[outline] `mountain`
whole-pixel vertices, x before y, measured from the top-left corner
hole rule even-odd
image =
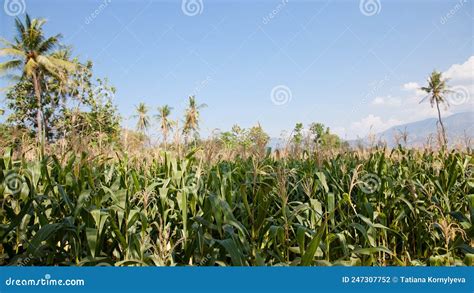
[[[427,143],[428,139],[432,137],[432,142],[436,142],[437,124],[437,118],[431,118],[427,119],[405,124],[395,126],[375,135],[375,141],[385,141],[389,147],[397,147],[396,137],[401,135],[401,133],[406,132],[407,136],[407,146],[414,147],[422,146]],[[442,119],[445,126],[449,144],[451,145],[459,143],[465,145],[466,140],[464,139],[467,137],[471,139],[471,148],[474,141],[474,112],[465,112],[461,113],[457,113]],[[271,137],[267,145],[273,149],[279,149],[284,147],[288,142],[281,138]],[[355,147],[361,144],[367,146],[371,140],[368,136],[364,138],[356,140],[347,140],[350,146]]]
[[[386,141],[388,146],[392,147],[396,145],[396,136],[404,132],[408,134],[407,144],[410,146],[421,146],[426,143],[429,137],[432,137],[436,142],[437,124],[437,118],[430,118],[424,120],[392,127],[385,131],[376,135],[377,140]],[[466,137],[474,139],[474,112],[465,112],[461,113],[457,113],[442,119],[445,126],[449,144],[464,143]],[[370,139],[364,138],[361,142],[367,143]],[[351,145],[359,143],[356,141],[350,141]]]
[[[287,143],[287,141],[282,138],[271,137],[268,142],[267,145],[268,148],[269,146],[273,150],[283,149]]]

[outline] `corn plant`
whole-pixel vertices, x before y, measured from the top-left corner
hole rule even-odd
[[[376,266],[455,265],[472,265],[474,257],[473,241],[474,199],[474,159],[471,153],[456,151],[407,150],[401,147],[393,150],[376,149],[368,153],[348,152],[320,160],[316,154],[304,158],[275,158],[270,155],[212,162],[204,161],[197,150],[190,151],[184,158],[167,151],[145,161],[119,152],[115,156],[80,154],[69,154],[59,157],[53,155],[32,161],[22,158],[14,158],[10,149],[0,159],[0,261],[3,265],[150,266],[197,265],[201,266],[356,265]]]

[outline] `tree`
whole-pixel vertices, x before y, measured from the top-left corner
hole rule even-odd
[[[293,146],[293,150],[295,154],[298,154],[301,148],[301,145],[303,141],[303,127],[304,129],[303,123],[296,123],[296,124],[293,130],[293,135],[292,140]]]
[[[232,126],[232,130],[220,133],[219,139],[226,149],[229,150],[239,152],[245,157],[247,151],[255,142],[250,139],[249,134],[250,130],[243,128],[236,124]]]
[[[173,108],[167,105],[165,105],[161,107],[158,107],[158,113],[156,116],[159,122],[161,131],[163,135],[163,141],[166,147],[168,135],[170,131],[171,131],[174,124],[175,123],[171,120],[169,118],[171,111]]]
[[[6,106],[10,111],[9,115],[7,116],[6,123],[11,126],[33,130],[37,132],[38,128],[37,112],[38,109],[33,86],[29,80],[21,80],[17,83],[8,89],[6,93],[5,100]],[[43,116],[43,121],[50,118],[48,114],[51,112],[46,109],[46,104],[49,104],[50,100],[43,95],[41,107],[45,113]]]
[[[295,127],[293,131],[293,141],[296,145],[300,145],[302,143],[303,139],[303,123],[296,123]]]
[[[92,71],[93,64],[90,60],[81,65],[76,58],[71,60],[77,64],[77,70],[68,74],[67,82],[62,82],[51,76],[45,76],[42,82],[43,86],[46,90],[42,92],[43,128],[46,138],[53,140],[65,139],[74,147],[80,147],[91,142],[98,142],[100,147],[102,141],[115,142],[119,141],[120,127],[120,117],[112,100],[115,93],[115,88],[109,85],[107,79],[101,79],[97,78],[95,84],[92,80],[93,76]],[[37,133],[37,109],[33,83],[28,79],[20,79],[20,81],[10,88],[6,94],[6,105],[10,111],[6,121],[10,129],[22,130],[22,135]],[[60,58],[71,59],[70,48],[62,48],[52,54]]]
[[[51,76],[62,82],[67,80],[67,73],[72,72],[76,69],[76,65],[54,54],[54,50],[58,47],[58,43],[61,35],[46,37],[43,31],[43,25],[47,22],[43,19],[31,19],[27,13],[24,23],[18,18],[15,19],[15,26],[17,31],[17,35],[12,43],[1,38],[4,47],[0,49],[0,56],[10,56],[12,59],[0,64],[0,74],[17,71],[21,72],[20,76],[10,74],[10,78],[17,81],[23,79],[27,79],[32,83],[36,100],[37,139],[43,150],[44,146],[43,111],[43,94],[42,87],[46,76]]]
[[[260,123],[256,123],[258,124],[254,126],[249,129],[247,136],[247,140],[251,142],[252,146],[253,152],[260,156],[264,155],[270,138],[268,134],[264,131]]]
[[[189,98],[189,102],[188,107],[186,110],[183,129],[183,133],[185,137],[186,143],[187,143],[188,136],[189,136],[192,131],[193,133],[196,139],[197,138],[199,129],[199,123],[200,109],[201,109],[208,106],[205,104],[201,104],[199,105],[197,104],[195,96],[190,96]]]
[[[324,130],[325,128],[324,124],[320,123],[311,123],[309,128],[310,132],[313,137],[313,141],[315,144],[319,144],[321,139],[324,134]]]
[[[330,128],[321,123],[310,123],[309,130],[312,137],[312,141],[316,148],[316,149],[320,149],[320,147],[329,148],[338,148],[342,146],[347,146],[347,143],[344,143],[337,135],[330,132]]]
[[[145,103],[141,102],[136,108],[137,115],[132,116],[138,119],[136,127],[137,131],[143,134],[145,133],[149,126],[150,122],[148,114],[148,108]]]
[[[107,80],[97,79],[97,85],[93,86],[88,79],[84,77],[89,85],[81,89],[76,87],[76,99],[80,101],[77,106],[72,108],[64,107],[60,116],[57,120],[57,128],[63,131],[65,135],[69,135],[70,139],[74,139],[78,137],[82,138],[87,137],[94,141],[98,141],[100,146],[104,138],[109,142],[115,142],[119,140],[120,129],[120,122],[121,118],[116,107],[113,103],[112,96],[115,92],[115,87],[109,86]]]
[[[428,95],[420,101],[420,103],[429,98],[430,103],[432,108],[436,104],[438,115],[438,123],[441,129],[442,139],[444,145],[448,144],[447,143],[447,139],[444,125],[442,121],[440,109],[439,105],[443,103],[449,106],[446,100],[445,95],[451,92],[447,85],[447,79],[443,79],[441,72],[434,70],[431,74],[428,79],[428,84],[426,87],[422,87],[421,90],[425,91]]]

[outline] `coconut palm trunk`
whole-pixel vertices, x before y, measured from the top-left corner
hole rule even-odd
[[[35,70],[32,74],[32,76],[37,105],[37,142],[40,145],[41,149],[41,153],[43,156],[44,152],[44,141],[43,120],[42,102],[41,93],[41,87],[38,74]]]
[[[438,122],[440,126],[441,130],[441,133],[444,146],[445,145],[447,145],[447,139],[444,125],[442,121],[441,114],[438,101],[437,103],[436,101],[437,110],[438,114]]]
[[[166,129],[164,132],[163,130],[163,137],[164,149],[167,150],[167,146],[168,132]]]

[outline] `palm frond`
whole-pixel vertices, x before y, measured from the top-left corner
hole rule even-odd
[[[6,75],[1,75],[0,77],[8,80],[12,83],[14,84],[20,82],[22,78],[22,76],[21,75],[13,74],[4,74]]]
[[[11,56],[23,58],[26,58],[26,54],[22,51],[15,48],[8,47],[6,48],[1,48],[0,51],[0,56]]]
[[[1,37],[0,38],[0,43],[1,43],[6,47],[15,47],[15,45],[9,41]]]
[[[23,64],[23,62],[22,60],[14,59],[15,60],[10,60],[3,63],[0,63],[0,75],[5,75],[8,71],[16,69],[20,69]]]
[[[420,104],[426,101],[426,100],[431,96],[427,95],[421,100],[420,100],[419,104]]]
[[[64,70],[69,73],[74,72],[78,68],[77,64],[74,63],[67,60],[62,59],[53,57],[51,56],[47,56],[49,57],[46,57],[49,61],[52,64],[57,68]]]
[[[38,67],[38,62],[37,64],[33,58],[29,59],[24,68],[25,74],[27,76],[31,76],[36,68]]]
[[[38,49],[37,47],[38,52],[43,53],[48,52],[54,48],[58,45],[58,38],[55,36],[47,39],[40,44],[39,43]]]

